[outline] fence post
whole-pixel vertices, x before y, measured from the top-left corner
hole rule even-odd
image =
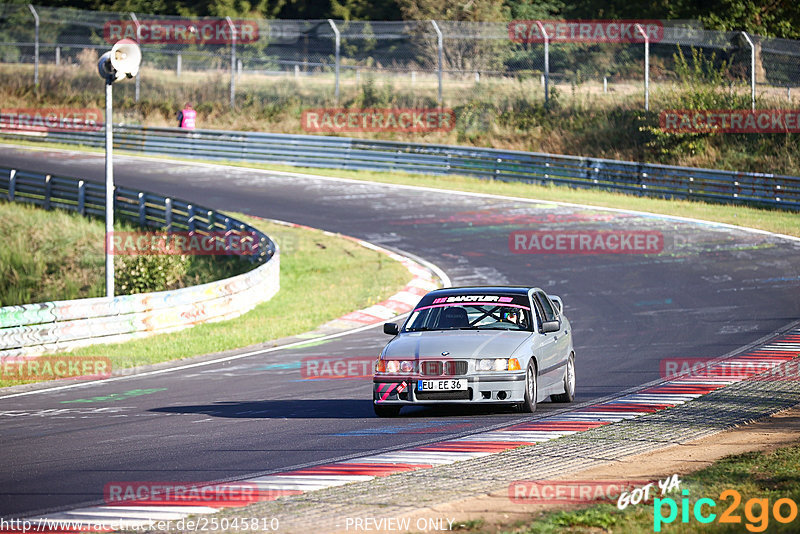
[[[140,226],[145,227],[146,225],[146,200],[144,192],[139,192],[138,197],[138,217]]]
[[[55,49],[55,62],[56,66],[60,66],[60,57],[61,47],[58,47],[58,45]]]
[[[50,210],[52,187],[51,181],[52,177],[49,173],[45,178],[45,182],[44,184],[45,188],[44,199],[44,210]]]
[[[38,89],[39,81],[39,42],[40,24],[40,20],[37,12],[32,4],[28,4],[29,9],[34,17],[35,25],[34,61],[35,62],[34,69],[34,83],[36,88]]]
[[[85,181],[81,180],[78,183],[78,211],[81,215],[85,215]]]
[[[645,110],[649,112],[649,37],[640,24],[636,24],[635,27],[644,39],[644,71],[644,80],[645,102]]]
[[[443,81],[442,82],[443,59],[443,35],[436,21],[435,20],[431,20],[432,25],[437,35],[438,59],[438,104],[441,109],[443,102],[442,87]]]
[[[549,79],[550,75],[549,68],[549,36],[545,30],[541,21],[536,20],[536,23],[544,39],[544,79],[545,101],[546,106],[549,102]]]
[[[136,40],[138,45],[141,46],[141,26],[134,12],[130,12],[130,16],[135,25],[136,29]],[[135,102],[138,102],[140,97],[140,83],[141,75],[137,75],[135,78]]]
[[[327,19],[335,35],[335,101],[337,106],[339,102],[340,92],[340,48],[341,40],[340,33],[336,25],[332,19]]]
[[[749,46],[751,51],[751,66],[750,70],[751,76],[751,110],[755,112],[756,79],[756,73],[755,68],[756,58],[755,47],[753,42],[747,32],[743,31],[741,33]]]
[[[181,76],[182,66],[182,54],[178,53],[180,54],[177,54],[176,63],[176,77],[180,77]]]
[[[8,198],[11,203],[15,201],[16,177],[16,169],[11,169],[9,174],[9,181]]]
[[[236,65],[236,30],[234,25],[230,16],[226,16],[226,20],[231,31],[231,49],[230,72],[231,77],[230,84],[230,106],[233,110],[235,106],[235,87]]]
[[[165,214],[165,226],[168,233],[172,231],[172,202],[170,198],[165,198],[164,202]]]

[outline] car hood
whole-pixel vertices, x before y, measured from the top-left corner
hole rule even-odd
[[[383,359],[439,359],[443,357],[443,352],[447,352],[446,358],[488,358],[511,357],[515,350],[533,333],[517,331],[495,331],[491,330],[473,331],[458,331],[438,331],[403,333],[399,335],[386,346],[383,352]]]

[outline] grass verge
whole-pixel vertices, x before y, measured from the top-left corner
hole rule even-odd
[[[613,75],[609,92],[604,92],[600,71],[592,82],[579,73],[572,81],[553,80],[549,102],[545,105],[538,73],[515,78],[484,76],[478,81],[453,77],[443,85],[443,105],[453,110],[456,124],[429,132],[362,132],[358,136],[376,139],[491,147],[690,166],[796,175],[800,174],[800,137],[792,132],[771,134],[710,132],[674,133],[661,130],[658,111],[750,109],[750,90],[736,67],[698,54],[681,53],[677,48],[652,57],[673,74],[650,83],[650,112],[645,112],[639,72],[627,80]],[[310,133],[301,120],[304,110],[323,108],[438,108],[436,77],[424,75],[412,82],[407,76],[366,75],[358,82],[349,68],[341,78],[340,96],[334,99],[334,75],[294,77],[244,73],[237,82],[236,109],[229,108],[229,77],[223,70],[199,72],[185,70],[178,78],[172,70],[155,69],[152,64],[140,70],[141,99],[134,99],[135,83],[121,84],[115,88],[115,114],[123,123],[150,126],[177,126],[175,116],[187,101],[193,102],[198,113],[197,124],[201,128],[299,134]],[[97,52],[86,49],[79,56],[80,65],[40,65],[40,86],[32,86],[33,65],[0,64],[0,96],[5,108],[50,108],[57,107],[103,108],[103,90],[96,77]],[[785,89],[763,87],[758,89],[756,109],[793,109],[798,97],[787,98]],[[578,61],[577,71],[583,71],[587,61]]]
[[[0,202],[0,235],[6,236],[0,248],[0,306],[5,306],[103,296],[105,292],[104,275],[104,245],[105,233],[103,221],[62,210],[47,210],[28,204]],[[252,266],[235,256],[167,256],[147,255],[133,256],[119,255],[114,257],[117,294],[128,294],[175,289],[226,278],[247,271]],[[117,232],[138,232],[142,229],[125,222],[120,222],[114,226]]]
[[[660,531],[670,533],[797,532],[798,522],[796,503],[800,502],[800,478],[796,467],[800,462],[800,444],[767,452],[754,452],[723,458],[710,466],[682,478],[681,489],[690,492],[685,496],[677,491],[665,495],[664,499],[670,498],[674,500],[677,513],[671,522],[659,524]],[[653,532],[656,525],[654,518],[656,510],[661,509],[663,518],[669,517],[670,505],[651,501],[618,510],[615,504],[605,503],[578,509],[543,512],[529,520],[511,525],[487,528],[482,520],[466,522],[458,529],[463,532],[517,534],[595,533],[634,534]],[[712,521],[705,524],[698,521],[694,511],[696,503],[701,499],[711,499],[716,505],[712,508],[706,500],[701,505],[702,516],[709,517],[716,514]],[[781,523],[775,518],[775,504],[782,499],[779,514],[786,519],[794,513],[794,518],[789,523]],[[732,523],[720,521],[727,509]],[[737,503],[734,493],[724,494],[725,490],[735,490],[741,498]],[[682,514],[684,507],[688,514],[684,523]],[[794,509],[787,501],[795,504]],[[684,506],[683,498],[688,499]]]
[[[98,356],[110,358],[113,370],[187,358],[198,355],[243,347],[305,332],[346,313],[381,301],[397,291],[412,278],[409,272],[400,264],[381,253],[369,250],[350,240],[333,236],[317,230],[289,227],[238,214],[233,215],[260,229],[276,241],[281,249],[281,289],[276,296],[240,317],[227,321],[204,324],[185,330],[118,344],[97,345],[76,350],[70,356]],[[27,382],[0,380],[0,388]]]

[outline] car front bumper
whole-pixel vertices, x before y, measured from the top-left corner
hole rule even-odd
[[[524,401],[525,387],[525,372],[506,372],[502,374],[467,376],[438,377],[410,375],[406,376],[390,375],[376,375],[373,379],[373,400],[375,404],[398,405],[463,404],[501,404],[520,403]],[[442,379],[467,379],[467,391],[419,392],[418,387],[418,380],[439,380]]]

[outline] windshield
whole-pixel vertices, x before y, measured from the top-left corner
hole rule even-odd
[[[437,330],[512,330],[529,331],[531,323],[530,318],[530,308],[522,305],[509,303],[483,303],[479,302],[469,303],[445,303],[422,306],[414,310],[404,328],[405,332]]]

